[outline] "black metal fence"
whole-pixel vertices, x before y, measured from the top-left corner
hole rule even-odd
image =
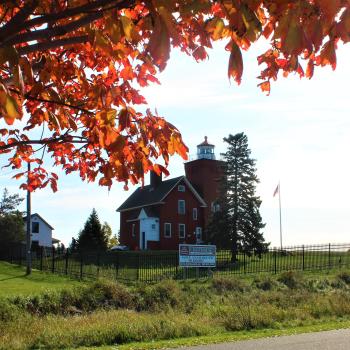
[[[218,251],[216,258],[216,268],[179,268],[178,251],[140,251],[92,253],[72,253],[68,250],[38,247],[32,252],[32,266],[36,269],[71,276],[75,278],[96,278],[100,277],[118,280],[128,280],[155,281],[167,278],[181,279],[199,277],[215,274],[239,274],[275,273],[291,270],[305,270],[339,269],[345,267],[350,267],[350,244],[329,244],[325,245],[311,245],[288,247],[283,248],[283,250],[274,248],[263,254],[258,255],[253,252],[238,252],[236,259],[232,259],[232,253],[227,250]],[[25,265],[25,249],[23,245],[10,247],[0,252],[0,260],[21,265]]]

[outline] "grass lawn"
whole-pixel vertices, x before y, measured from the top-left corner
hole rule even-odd
[[[25,267],[14,265],[0,261],[0,297],[10,297],[18,295],[28,295],[39,294],[44,291],[49,290],[66,289],[80,284],[81,282],[65,277],[33,270],[32,274],[30,276],[26,276],[25,271]]]

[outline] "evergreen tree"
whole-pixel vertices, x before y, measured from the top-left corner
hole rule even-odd
[[[94,208],[86,222],[82,231],[80,231],[77,241],[77,248],[80,252],[87,251],[107,251],[107,241],[103,231],[102,226],[99,220],[97,213]]]
[[[18,212],[17,208],[24,199],[19,196],[18,194],[10,195],[6,187],[3,191],[2,197],[0,201],[0,216],[4,216],[3,215],[16,213]]]
[[[0,203],[0,249],[5,250],[14,244],[22,242],[25,238],[25,234],[23,217],[21,212],[17,208],[23,200],[18,194],[10,195],[7,189],[5,187]]]
[[[224,176],[221,182],[220,197],[218,201],[220,206],[220,210],[213,213],[211,221],[208,226],[207,231],[207,236],[209,241],[218,245],[219,248],[226,248],[231,250],[232,256],[232,261],[237,261],[237,252],[242,251],[249,253],[254,252],[259,255],[267,250],[268,245],[265,241],[261,231],[265,226],[262,220],[259,210],[261,204],[261,200],[255,193],[256,189],[256,185],[259,181],[256,175],[255,160],[250,158],[251,151],[248,148],[248,141],[247,136],[242,133],[234,135],[230,135],[223,140],[228,144],[227,152],[222,154],[225,161]]]

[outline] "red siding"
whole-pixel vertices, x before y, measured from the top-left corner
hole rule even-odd
[[[221,161],[216,160],[204,159],[198,159],[193,161],[185,163],[185,169],[186,177],[202,197],[206,203],[207,207],[204,211],[204,226],[207,225],[210,215],[211,207],[211,203],[216,201],[219,195],[219,188],[220,180],[223,174],[223,167],[225,163]]]
[[[135,217],[135,213],[137,216],[140,210],[129,210],[131,211],[121,212],[120,215],[120,244],[128,246],[130,249],[134,250],[139,248],[139,244],[140,240],[139,233],[140,229],[139,228],[139,221],[127,221]],[[135,236],[132,235],[132,225],[135,224]]]
[[[166,203],[152,208],[159,213],[160,242],[148,241],[148,248],[154,250],[177,250],[180,243],[196,244],[195,228],[200,226],[204,232],[204,208],[200,207],[202,205],[189,188],[188,188],[183,181],[179,184],[185,185],[185,192],[178,192],[178,185],[170,192],[164,201]],[[127,245],[130,249],[134,250],[139,248],[139,221],[127,222],[132,218],[139,214],[141,209],[136,209],[123,212],[120,213],[120,243],[123,245]],[[164,236],[164,223],[171,223],[172,228],[170,239]],[[178,214],[178,200],[185,200],[185,214]],[[185,238],[179,238],[179,224],[185,224]],[[132,238],[132,224],[136,224],[136,236]],[[197,220],[193,220],[193,208],[197,208]]]
[[[198,200],[186,185],[186,192],[179,192],[177,186],[176,186],[167,197],[165,201],[165,204],[160,207],[160,250],[177,250],[180,243],[196,244],[195,229],[198,225],[203,228],[203,208]],[[164,233],[165,233],[164,223],[171,223],[172,227],[171,237],[169,238],[165,237]],[[185,200],[185,214],[178,214],[178,200]],[[179,231],[178,224],[185,224],[186,233],[185,238],[179,238]],[[193,220],[192,209],[197,207],[198,213],[197,220]],[[181,184],[184,185],[183,181]]]

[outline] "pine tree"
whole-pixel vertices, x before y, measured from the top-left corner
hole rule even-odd
[[[213,213],[211,222],[208,226],[208,239],[212,242],[217,244],[221,248],[227,248],[231,250],[232,256],[232,261],[237,261],[237,252],[242,251],[249,253],[253,252],[259,255],[266,251],[268,245],[265,241],[261,231],[265,226],[262,220],[259,210],[261,204],[261,200],[256,194],[256,185],[259,181],[256,175],[255,160],[250,158],[251,151],[248,148],[248,141],[247,136],[242,133],[234,135],[230,135],[223,140],[228,144],[227,152],[222,154],[225,161],[224,176],[221,182],[220,197],[218,202],[220,206],[220,211]]]
[[[21,242],[25,239],[25,235],[23,217],[21,212],[17,208],[23,200],[18,194],[10,195],[6,187],[3,191],[2,197],[0,200],[0,250],[6,251],[8,248],[14,244],[17,244]]]
[[[16,213],[18,212],[17,208],[24,199],[19,196],[18,194],[10,195],[6,187],[3,191],[2,197],[0,201],[0,215],[3,216],[7,214],[11,214]]]
[[[101,223],[100,222],[97,213],[94,208],[86,222],[82,231],[80,231],[77,241],[77,248],[80,252],[87,251],[107,251],[107,241],[103,232]]]

